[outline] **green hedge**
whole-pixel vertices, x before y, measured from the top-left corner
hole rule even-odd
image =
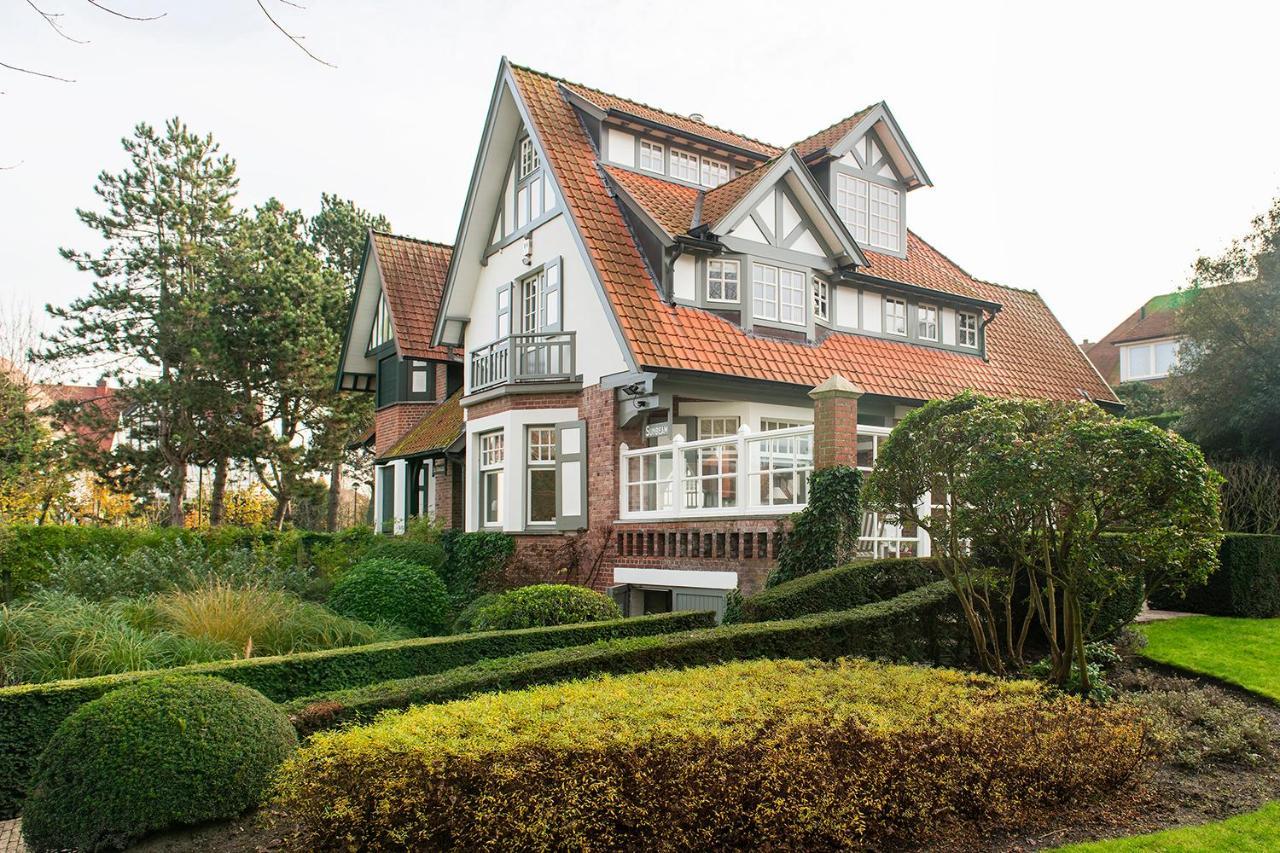
[[[1185,596],[1162,589],[1149,599],[1152,607],[1216,615],[1258,618],[1280,617],[1280,535],[1230,533],[1225,536],[1219,552],[1221,564],[1204,585],[1188,590]]]
[[[792,618],[813,613],[846,610],[866,604],[885,600],[941,579],[942,575],[935,560],[929,558],[893,559],[861,561],[797,578],[745,599],[741,603],[741,622],[754,622]]]
[[[579,625],[424,638],[284,656],[256,658],[190,666],[162,671],[171,675],[211,675],[249,686],[278,702],[302,696],[449,670],[487,659],[594,642],[598,640],[673,632],[714,625],[714,614],[686,612]],[[0,766],[6,769],[0,777],[0,817],[14,815],[38,755],[57,726],[76,709],[114,689],[156,676],[154,671],[0,688]]]
[[[285,707],[302,733],[369,717],[380,711],[461,698],[469,695],[579,678],[602,673],[620,673],[758,658],[831,659],[850,656],[946,665],[962,665],[972,662],[970,638],[949,583],[937,582],[884,601],[841,612],[815,614],[792,620],[716,627],[656,636],[628,638],[485,661],[449,671],[313,696],[293,701]]]
[[[51,562],[57,558],[74,558],[82,555],[121,556],[144,547],[160,547],[178,540],[201,544],[212,552],[264,548],[272,552],[274,560],[283,564],[295,563],[313,569],[318,576],[328,577],[360,558],[374,542],[372,529],[359,527],[332,534],[292,530],[277,531],[260,528],[225,527],[199,531],[176,528],[136,528],[63,525],[18,525],[0,528],[0,601],[8,602],[28,594],[47,577]]]

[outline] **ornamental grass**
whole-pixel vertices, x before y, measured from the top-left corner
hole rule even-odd
[[[296,846],[309,849],[631,849],[664,850],[768,848],[820,849],[909,844],[936,838],[958,822],[1009,825],[1065,804],[1097,799],[1127,782],[1148,757],[1148,729],[1136,710],[1120,705],[1101,707],[1050,694],[1033,682],[999,681],[966,673],[846,659],[832,663],[766,660],[600,678],[476,698],[385,715],[373,724],[317,736],[279,772],[273,803],[284,824],[297,828]]]

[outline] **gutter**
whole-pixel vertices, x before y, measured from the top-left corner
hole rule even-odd
[[[967,296],[947,292],[882,278],[863,273],[848,271],[842,268],[836,272],[836,278],[842,281],[864,284],[892,289],[913,295],[922,296],[943,301],[949,301],[974,306],[991,312],[993,316],[1002,308],[1002,304]]]

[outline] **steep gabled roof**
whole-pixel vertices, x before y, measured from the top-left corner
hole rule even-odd
[[[871,104],[800,141],[796,142],[794,146],[802,157],[807,158],[820,152],[828,150],[847,136],[878,104]]]
[[[371,231],[373,258],[378,266],[391,315],[399,351],[402,356],[421,358],[448,359],[454,358],[449,348],[432,346],[431,337],[436,321],[444,282],[452,253],[452,246],[376,231]]]
[[[460,404],[462,393],[460,389],[429,412],[398,442],[379,458],[383,460],[443,452],[461,436],[464,428],[463,410]]]
[[[852,334],[832,333],[816,344],[788,341],[752,334],[708,311],[663,302],[623,218],[619,205],[610,195],[589,138],[556,78],[518,66],[508,68],[535,134],[560,187],[568,213],[580,235],[635,362],[645,368],[719,374],[813,387],[838,372],[872,393],[920,400],[970,389],[995,395],[1077,399],[1083,396],[1108,401],[1116,399],[1037,294],[975,280],[919,238],[909,242],[908,259],[896,268],[887,256],[870,257],[870,271],[883,270],[904,277],[920,272],[921,282],[907,278],[905,282],[985,299],[1004,306],[987,331],[987,358]]]

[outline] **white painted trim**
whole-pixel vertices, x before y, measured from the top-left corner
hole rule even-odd
[[[466,422],[466,444],[467,448],[465,530],[472,531],[481,529],[479,513],[480,477],[479,435],[498,430],[504,433],[503,501],[501,530],[510,533],[524,533],[526,480],[525,476],[526,442],[526,427],[553,424],[579,419],[578,408],[550,408],[546,409],[516,409],[477,418],[468,418]]]
[[[738,573],[731,571],[710,571],[632,568],[620,567],[614,569],[614,584],[632,584],[668,587],[680,587],[729,590],[738,588]]]

